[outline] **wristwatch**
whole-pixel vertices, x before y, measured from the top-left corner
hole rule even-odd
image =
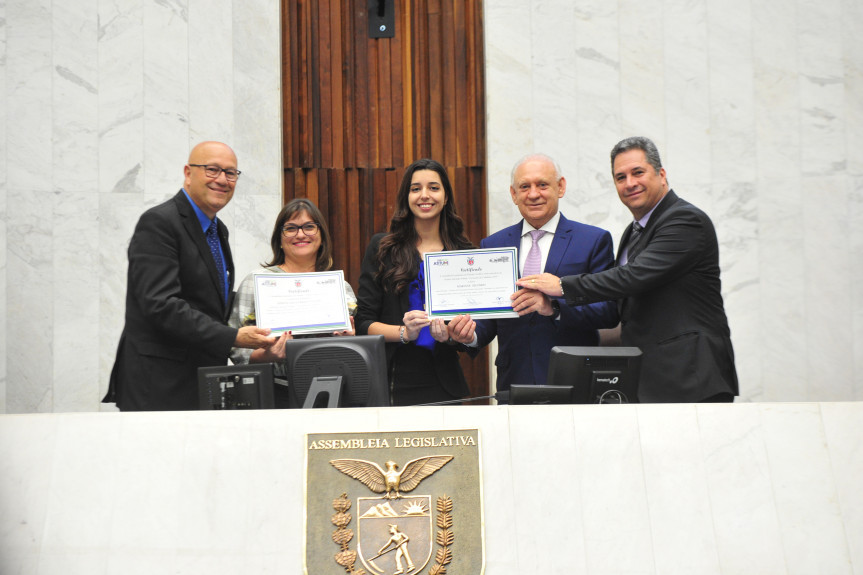
[[[560,304],[558,300],[553,298],[550,301],[553,312],[552,316],[552,319],[556,319],[560,314]]]

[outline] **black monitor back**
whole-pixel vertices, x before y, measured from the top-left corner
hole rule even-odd
[[[203,367],[198,370],[199,409],[206,410],[274,409],[274,365],[270,363],[255,363],[257,364]]]
[[[638,384],[642,353],[638,347],[599,347],[557,346],[552,348],[549,366],[548,383],[552,385],[568,385],[573,387],[572,399],[574,403],[638,403]]]
[[[296,339],[287,341],[285,347],[285,366],[291,397],[291,407],[302,407],[314,379],[338,376],[342,377],[342,394],[340,405],[346,407],[380,407],[389,405],[389,386],[387,374],[384,337],[380,335]]]

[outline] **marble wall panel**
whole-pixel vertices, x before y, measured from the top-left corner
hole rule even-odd
[[[7,288],[7,325],[14,326],[14,337],[8,338],[6,352],[8,357],[7,410],[13,413],[53,411],[53,372],[54,350],[59,343],[53,339],[45,326],[54,326],[54,262],[52,230],[54,225],[53,206],[55,194],[16,187],[8,191],[9,211],[7,278],[15,278]]]
[[[800,159],[804,173],[829,175],[847,168],[844,127],[844,72],[842,44],[841,0],[818,1],[812,0],[801,0],[798,4],[801,15],[806,15],[798,21],[798,62],[799,72],[801,155]]]
[[[849,313],[852,303],[852,294],[859,293],[860,286],[853,283],[852,266],[844,265],[846,258],[846,244],[852,225],[848,218],[850,192],[847,178],[836,176],[804,176],[804,253],[806,264],[805,287],[805,324],[807,363],[807,397],[828,400],[851,399],[853,386],[852,337],[853,331]]]
[[[144,185],[143,172],[143,157],[144,140],[143,117],[144,81],[143,75],[144,59],[143,1],[133,0],[124,4],[98,3],[99,37],[98,47],[99,77],[98,89],[99,99],[99,192],[142,193]]]
[[[39,550],[44,541],[46,522],[54,492],[52,485],[55,466],[50,454],[54,454],[58,440],[57,429],[60,420],[49,418],[42,418],[26,426],[20,426],[21,421],[5,414],[0,421],[0,482],[2,486],[0,500],[0,515],[6,523],[2,531],[3,552],[0,556],[0,565],[6,573],[39,573]]]
[[[234,47],[233,28],[233,2],[229,0],[188,0],[189,24],[188,28],[189,94],[189,111],[190,131],[192,144],[208,140],[216,140],[231,143],[234,139],[234,117],[235,108],[233,96],[234,71],[233,54]]]
[[[539,469],[547,470],[548,480],[539,485],[535,494],[516,494],[512,504],[514,513],[518,520],[515,524],[514,535],[518,548],[519,564],[530,558],[536,572],[561,575],[587,572],[586,523],[580,519],[584,513],[578,463],[575,458],[551,456],[539,446],[554,446],[556,454],[573,453],[576,442],[572,411],[564,410],[552,414],[543,410],[544,406],[534,406],[509,414],[510,426],[516,431],[509,435],[511,458],[518,463],[512,470],[515,484],[530,484]],[[533,526],[543,524],[550,513],[569,519],[562,528],[537,531]],[[554,547],[564,550],[568,560],[562,562],[560,556],[543,552],[550,541]],[[536,421],[543,421],[542,431],[537,434]]]
[[[6,86],[5,105],[7,137],[15,144],[7,147],[7,183],[11,188],[23,187],[34,190],[47,191],[51,190],[52,142],[52,24],[50,0],[13,0],[6,5]]]
[[[845,526],[844,533],[852,565],[860,565],[863,560],[863,538],[853,535],[863,532],[863,504],[858,497],[859,491],[858,479],[863,476],[863,462],[847,455],[854,453],[863,453],[863,436],[853,429],[858,423],[858,416],[853,412],[858,404],[850,402],[842,403],[825,403],[820,405],[821,417],[832,470],[832,477],[838,493],[838,501],[842,511],[842,522]]]
[[[863,174],[863,118],[863,42],[860,42],[859,33],[863,24],[863,5],[855,0],[842,0],[840,9],[841,13],[844,78],[844,106],[843,115],[845,123],[845,131],[849,173],[858,176]]]
[[[707,0],[707,20],[711,161],[711,178],[714,183],[733,181],[738,182],[752,182],[756,173],[755,138],[753,130],[755,109],[753,68],[751,0]]]
[[[8,85],[6,80],[7,62],[7,33],[6,4],[5,0],[0,0],[0,100],[3,106],[3,111],[0,115],[0,350],[6,350],[7,342],[7,325],[6,321],[7,309],[6,297],[7,273],[7,226],[8,216],[6,207],[7,201],[7,125],[6,108]],[[0,353],[0,413],[6,413],[7,387],[7,362],[5,353]]]
[[[97,0],[72,4],[54,4],[52,8],[52,99],[52,147],[53,189],[59,192],[96,192],[98,188],[98,43]]]
[[[691,183],[709,181],[711,170],[711,153],[710,65],[708,45],[706,41],[708,31],[707,16],[707,5],[702,2],[691,2],[687,0],[666,0],[662,5],[664,28],[663,41],[664,45],[665,93],[666,108],[670,111],[666,116],[666,133],[667,141],[663,150],[664,162],[674,166],[675,179]]]
[[[716,546],[722,574],[743,575],[754,573],[785,574],[787,570],[773,490],[777,479],[771,474],[760,411],[758,406],[750,404],[732,407],[719,405],[701,405],[697,406],[698,430],[708,485],[710,502],[715,530]]]
[[[651,573],[655,564],[654,541],[651,528],[648,494],[642,469],[644,464],[635,406],[616,406],[615,410],[574,409],[575,455],[579,462],[579,476],[577,480],[581,490],[582,518],[584,525],[587,573],[629,572],[634,573]],[[596,441],[595,430],[601,425],[609,425],[616,431],[604,442]]]
[[[825,449],[826,439],[819,406],[815,404],[774,404],[759,406],[768,455],[768,464],[771,475],[783,481],[774,481],[773,490],[784,556],[787,562],[787,572],[791,575],[796,574],[823,573],[840,574],[853,572],[846,540],[830,456]],[[828,554],[820,554],[815,550],[829,547],[832,551]]]
[[[190,68],[197,64],[189,59],[189,27],[187,2],[183,0],[174,0],[169,2],[149,2],[144,5],[140,26],[143,34],[143,65],[141,72],[143,80],[142,127],[144,135],[142,156],[143,172],[141,180],[146,197],[158,200],[162,200],[176,193],[183,185],[183,167],[193,144],[190,140],[190,130],[188,113],[190,96]]]
[[[486,75],[486,114],[488,127],[499,126],[502,130],[496,135],[489,133],[487,139],[488,160],[487,175],[488,205],[488,228],[491,233],[517,221],[520,217],[509,196],[510,176],[512,167],[517,160],[526,154],[537,149],[533,134],[533,44],[531,40],[534,36],[533,32],[525,33],[525,24],[529,26],[533,18],[530,3],[507,1],[495,4],[493,11],[484,3]],[[554,155],[552,149],[545,152]]]
[[[609,229],[615,228],[615,215],[621,213],[621,207],[615,200],[610,183],[609,150],[620,139],[621,123],[619,20],[616,7],[606,2],[594,1],[577,4],[575,27],[575,53],[572,57],[577,75],[575,98],[576,119],[562,149],[566,151],[566,162],[570,167],[568,183],[574,193],[565,198],[561,207],[576,218]],[[557,151],[556,142],[549,142],[549,149]]]
[[[860,266],[851,265],[847,266],[852,271],[852,282],[853,286],[850,318],[852,330],[853,360],[852,364],[853,374],[853,390],[851,398],[858,401],[863,399],[863,290],[858,288],[863,282],[863,271]],[[858,222],[863,220],[863,177],[857,176],[851,178],[851,222]],[[849,237],[849,261],[854,262],[863,261],[863,229],[858,225],[853,225]]]
[[[243,3],[234,18],[234,46],[233,59],[235,118],[234,146],[242,160],[243,171],[241,187],[234,197],[228,213],[231,218],[231,243],[234,254],[238,282],[249,272],[271,256],[270,237],[276,216],[281,207],[282,172],[281,167],[281,108],[280,69],[272,65],[281,61],[280,44],[272,40],[280,37],[280,16],[278,3],[267,0],[259,0],[252,3]]]
[[[800,99],[797,60],[798,41],[797,28],[799,15],[795,5],[776,0],[751,3],[753,30],[752,38],[755,110],[754,115],[758,176],[762,178],[788,178],[796,176],[800,168],[800,141],[799,118]]]
[[[53,378],[53,404],[50,411],[93,411],[101,398],[99,380],[92,375],[99,373],[100,341],[99,335],[100,327],[100,280],[99,275],[88,271],[99,269],[99,194],[94,191],[84,192],[63,192],[54,197],[51,253],[54,285],[51,323],[55,326],[52,336],[54,361],[50,371]]]
[[[647,11],[639,0],[618,0],[618,41],[620,45],[620,133],[617,141],[628,136],[649,136],[661,150],[666,150],[666,116],[668,112],[665,94],[666,83],[663,8],[657,5]],[[607,146],[610,150],[614,142]],[[605,166],[609,166],[606,156]]]
[[[638,424],[644,470],[644,477],[657,573],[670,574],[721,574],[713,523],[707,472],[703,460],[703,449],[698,432],[699,423],[695,406],[664,406],[656,409],[638,411]]]
[[[758,239],[758,205],[755,184],[750,182],[724,183],[720,180],[710,187],[710,194],[713,199],[709,214],[714,224],[719,242],[722,290],[726,313],[729,319],[739,381],[743,383],[741,393],[747,398],[751,398],[754,391],[749,382],[761,382],[761,357],[764,338],[760,315],[748,313],[748,310],[759,309],[761,304],[761,293],[760,280],[761,264]]]

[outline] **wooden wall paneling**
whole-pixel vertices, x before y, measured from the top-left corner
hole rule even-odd
[[[388,116],[390,120],[390,133],[386,136],[390,142],[390,161],[388,168],[404,164],[404,137],[405,133],[404,114],[404,62],[403,51],[408,44],[405,40],[404,28],[396,28],[397,33],[389,42],[390,49],[389,54],[389,68],[386,72],[390,79],[389,102]],[[396,8],[398,13],[399,7],[397,3]],[[398,14],[395,21],[398,22]]]
[[[389,205],[388,187],[386,170],[381,168],[372,168],[372,172],[371,187],[369,191],[374,200],[375,209],[374,210],[373,233],[381,232],[386,230],[392,212]]]
[[[351,60],[353,74],[351,84],[354,90],[355,99],[352,109],[355,118],[353,139],[354,147],[354,155],[349,161],[351,166],[371,166],[371,145],[373,134],[371,130],[372,104],[370,92],[374,69],[369,63],[369,44],[367,36],[367,16],[365,10],[365,3],[361,0],[356,2],[359,8],[354,11],[353,30],[354,53]]]
[[[443,128],[444,124],[443,109],[443,78],[441,14],[438,1],[430,0],[427,17],[428,35],[427,52],[429,105],[428,110],[428,130],[430,134],[430,143],[429,156],[445,165]]]
[[[283,146],[284,167],[297,165],[300,145],[300,132],[297,128],[297,122],[299,107],[299,87],[294,72],[299,66],[298,52],[299,46],[295,39],[298,32],[297,16],[298,6],[293,2],[283,2],[282,7],[283,28],[282,41],[283,129],[284,129]]]
[[[467,45],[468,51],[468,69],[471,75],[468,88],[469,100],[474,103],[470,109],[472,137],[470,139],[470,165],[479,166],[485,166],[486,153],[485,140],[485,79],[484,66],[483,13],[480,5],[469,13],[470,26],[468,27],[470,40]]]
[[[348,241],[349,235],[349,218],[346,210],[347,202],[347,193],[345,187],[345,171],[338,169],[329,169],[327,173],[328,201],[328,209],[325,213],[332,238],[333,256],[333,269],[342,269],[345,274],[345,279],[349,281],[348,272],[348,267],[350,252]]]
[[[332,76],[334,72],[330,65],[318,65],[313,67],[317,80],[315,84],[318,104],[316,128],[319,132],[318,140],[319,159],[315,162],[314,166],[333,167],[333,158],[332,137],[334,129],[333,124],[333,87]],[[312,4],[312,10],[316,9],[317,23],[317,28],[315,36],[315,44],[318,52],[315,62],[330,62],[332,58],[332,30],[329,6],[330,2],[340,0],[319,0]]]
[[[398,136],[401,153],[398,157],[394,157],[394,164],[399,165],[409,164],[415,158],[413,150],[414,128],[414,97],[412,56],[414,36],[412,28],[414,20],[413,9],[410,2],[406,0],[399,4],[397,18],[400,14],[400,28],[397,28],[397,37],[400,36],[401,72],[399,81],[396,85],[401,86],[399,109],[393,111],[401,114],[401,129]]]
[[[329,17],[331,24],[330,40],[332,44],[329,66],[331,71],[332,93],[331,103],[332,109],[332,160],[331,167],[340,168],[345,168],[344,155],[344,89],[342,65],[343,59],[342,30],[342,21],[343,13],[341,9],[341,3],[337,0],[330,0],[329,5]]]
[[[360,199],[360,169],[347,169],[345,175],[346,205],[346,218],[352,220],[352,224],[348,229],[348,247],[346,251],[348,263],[345,269],[349,281],[354,288],[358,289],[358,283],[361,262],[367,241],[371,236],[367,226],[367,217]]]
[[[314,57],[314,33],[312,13],[308,6],[301,3],[299,13],[301,25],[299,33],[302,37],[300,55],[300,114],[298,128],[300,130],[301,142],[299,165],[303,167],[313,165],[314,159],[316,124],[313,111],[316,104],[313,92],[314,84],[313,70],[315,66]]]
[[[411,112],[413,119],[413,131],[405,136],[411,138],[413,142],[413,156],[405,159],[408,164],[417,159],[431,156],[431,138],[428,113],[430,92],[429,87],[429,77],[428,54],[425,48],[428,44],[427,9],[425,0],[417,0],[413,5],[413,27],[414,33],[407,57],[411,63],[413,71],[412,76],[413,97],[411,103]]]
[[[456,1],[453,6],[452,17],[454,34],[452,35],[454,91],[456,97],[450,100],[453,108],[454,124],[453,136],[455,149],[454,154],[454,161],[458,166],[473,165],[470,161],[468,153],[468,146],[472,136],[471,125],[469,121],[468,111],[475,106],[475,102],[468,93],[467,88],[468,83],[467,76],[468,67],[466,46],[467,42],[466,13],[462,2]]]
[[[377,107],[377,125],[378,129],[377,148],[378,154],[375,165],[385,167],[393,167],[393,108],[394,104],[393,97],[394,87],[391,74],[392,63],[391,56],[392,41],[387,42],[376,42],[377,56]]]
[[[455,22],[453,4],[460,0],[443,0],[441,4],[441,11],[439,16],[441,40],[440,48],[441,78],[440,82],[441,88],[443,158],[441,161],[448,165],[461,165],[458,158],[456,140],[457,134],[460,128],[456,119],[456,102],[463,97],[463,94],[457,91],[456,80],[457,71],[455,57]]]

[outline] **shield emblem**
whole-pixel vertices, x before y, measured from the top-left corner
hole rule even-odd
[[[419,495],[417,496],[406,496],[396,499],[359,497],[357,501],[358,523],[358,545],[357,550],[360,560],[371,575],[419,573],[431,559],[433,546],[431,502],[431,495]]]

